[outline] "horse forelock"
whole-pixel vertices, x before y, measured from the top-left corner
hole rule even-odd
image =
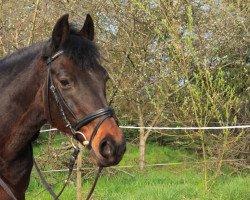
[[[70,33],[69,40],[61,47],[56,51],[63,50],[65,55],[72,59],[76,64],[84,70],[91,69],[99,67],[99,65],[100,55],[99,50],[95,42],[89,40],[80,35],[78,31],[73,24],[71,24],[70,29]],[[52,56],[54,52],[51,53],[50,45],[51,39],[50,39],[45,46],[43,50],[43,57],[48,58]]]

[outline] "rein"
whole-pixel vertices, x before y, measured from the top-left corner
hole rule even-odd
[[[42,173],[35,160],[34,161],[34,165],[43,184],[50,194],[54,199],[55,200],[59,200],[60,195],[62,194],[72,174],[74,165],[78,155],[80,151],[78,147],[77,149],[75,149],[71,156],[70,160],[69,161],[69,170],[67,178],[64,182],[64,184],[60,191],[57,195],[55,193],[42,174]],[[103,168],[99,166],[98,171],[93,184],[90,191],[89,192],[87,197],[86,200],[89,200],[92,195],[94,191],[95,187],[100,175]]]
[[[0,185],[4,190],[13,200],[17,200],[17,199],[11,189],[9,185],[0,177]]]

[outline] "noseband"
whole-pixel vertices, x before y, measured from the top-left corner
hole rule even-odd
[[[57,106],[60,112],[60,114],[64,122],[66,127],[69,128],[74,138],[79,141],[77,135],[81,135],[84,138],[83,145],[88,147],[91,148],[92,142],[100,126],[104,121],[106,118],[114,116],[114,111],[113,109],[108,107],[99,109],[93,112],[88,114],[84,117],[83,118],[78,120],[76,116],[63,97],[60,91],[55,84],[52,77],[51,72],[51,63],[58,57],[64,53],[65,52],[61,50],[56,53],[52,56],[47,59],[46,63],[48,67],[47,88],[47,96],[48,112],[50,120],[52,123],[52,118],[50,106],[49,95],[49,90],[51,91],[57,104]],[[101,117],[99,121],[95,127],[92,133],[89,142],[83,132],[79,132],[80,128],[86,125],[95,119],[99,118],[100,117]],[[75,123],[74,127],[68,119],[66,114],[65,113],[64,108],[68,109],[67,110],[73,117],[76,121],[76,125]]]

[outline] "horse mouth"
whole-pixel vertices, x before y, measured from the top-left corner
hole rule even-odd
[[[107,167],[116,165],[120,162],[123,157],[124,154],[126,150],[126,147],[125,140],[121,145],[117,146],[115,150],[109,150],[108,148],[104,150],[105,152],[105,153],[98,151],[98,152],[92,148],[90,151],[90,155],[92,159],[93,163],[100,167]]]

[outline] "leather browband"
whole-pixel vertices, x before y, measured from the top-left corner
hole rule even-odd
[[[62,50],[60,50],[57,52],[52,56],[48,58],[47,57],[46,64],[48,65],[59,56],[63,54],[65,52]]]

